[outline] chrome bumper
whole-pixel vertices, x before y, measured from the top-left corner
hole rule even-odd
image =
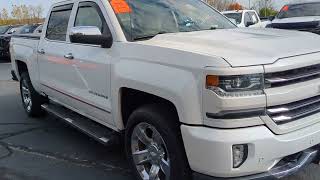
[[[319,161],[320,152],[319,147],[317,149],[313,148],[308,149],[297,154],[298,158],[290,158],[290,156],[281,161],[273,168],[269,171],[268,172],[259,174],[242,177],[232,178],[222,178],[212,177],[204,175],[197,173],[193,173],[193,180],[266,180],[279,179],[292,175],[296,173],[307,166],[313,162]]]

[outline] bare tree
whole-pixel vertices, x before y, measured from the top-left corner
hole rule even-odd
[[[254,9],[258,11],[264,8],[267,8],[274,9],[275,2],[273,1],[275,0],[259,0],[255,2],[253,6]]]
[[[8,12],[4,7],[1,11],[1,19],[4,20],[8,20],[9,18],[9,13]]]

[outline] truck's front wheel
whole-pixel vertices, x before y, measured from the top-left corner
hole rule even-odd
[[[186,156],[184,150],[181,138],[179,127],[174,120],[171,111],[160,106],[154,105],[150,105],[138,109],[130,116],[126,130],[126,152],[131,165],[135,172],[137,179],[143,180],[147,179],[152,180],[176,180],[181,179],[186,180],[190,178],[190,173]]]
[[[34,117],[38,116],[43,115],[43,112],[41,108],[41,105],[44,101],[44,97],[43,97],[38,93],[37,93],[33,87],[28,73],[26,72],[25,72],[21,74],[20,83],[20,90],[23,106],[26,112],[30,117]]]

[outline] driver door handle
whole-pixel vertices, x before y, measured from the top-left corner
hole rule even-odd
[[[69,54],[64,55],[65,58],[70,60],[74,59],[74,57],[72,53],[67,53]]]

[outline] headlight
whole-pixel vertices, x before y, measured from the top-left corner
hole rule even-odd
[[[255,74],[251,75],[246,75],[226,76],[222,76],[208,75],[206,78],[206,88],[211,90],[213,91],[220,96],[242,96],[259,95],[263,94],[264,82],[264,78],[262,74]]]

